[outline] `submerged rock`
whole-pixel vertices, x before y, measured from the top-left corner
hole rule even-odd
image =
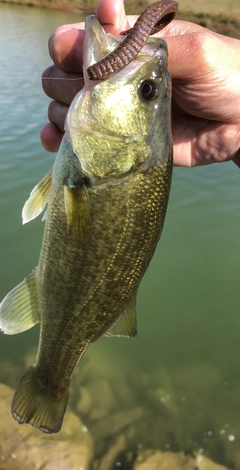
[[[122,411],[113,413],[107,416],[100,420],[96,421],[96,423],[91,425],[91,432],[94,438],[97,439],[101,438],[102,439],[110,438],[115,435],[117,435],[123,431],[135,422],[139,420],[143,417],[144,413],[143,409],[140,407],[136,407],[130,410],[125,409],[124,414]]]
[[[92,401],[91,396],[87,388],[85,387],[81,387],[80,385],[79,390],[79,392],[80,398],[77,403],[76,407],[76,411],[79,413],[80,417],[84,417],[84,416],[88,415],[92,407]]]
[[[94,470],[111,470],[117,466],[120,466],[117,464],[121,464],[121,462],[118,462],[118,455],[125,450],[127,444],[126,441],[126,437],[123,435],[119,435],[112,444],[105,455],[100,459],[95,461],[94,464]]]
[[[109,381],[102,379],[101,380],[97,379],[92,381],[88,383],[88,392],[91,398],[92,407],[89,411],[88,419],[92,421],[98,420],[108,415],[112,412],[116,406],[116,400]],[[78,405],[78,410],[80,409],[82,396],[81,395]]]
[[[139,451],[137,458],[134,463],[133,470],[167,470],[171,469],[178,470],[230,470],[226,467],[215,463],[206,457],[199,454],[195,456],[185,455],[181,453],[163,452],[156,450],[146,450],[142,451]]]
[[[232,457],[232,461],[234,466],[234,470],[240,470],[240,451],[237,451],[233,453]]]
[[[46,435],[29,425],[20,425],[11,417],[10,410],[11,402],[14,391],[6,385],[0,384],[0,466],[1,470],[39,470],[44,468],[44,470],[77,470],[81,469],[88,470],[93,454],[93,443],[92,438],[87,429],[76,415],[70,412],[66,413],[62,428],[58,434],[52,435]]]

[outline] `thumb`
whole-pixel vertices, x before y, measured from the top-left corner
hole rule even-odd
[[[107,32],[114,34],[118,34],[129,27],[125,12],[124,4],[123,0],[100,0],[98,4],[97,11],[97,17],[99,21],[104,27]]]

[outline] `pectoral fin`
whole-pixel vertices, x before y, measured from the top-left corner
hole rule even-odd
[[[89,240],[91,236],[91,221],[90,208],[87,193],[84,185],[72,187],[64,184],[64,200],[68,226],[69,236],[76,240],[76,241],[85,242]]]
[[[11,291],[6,296],[0,304],[0,329],[6,334],[17,334],[29,329],[39,322],[40,318],[38,310],[37,288],[36,284],[37,268]]]
[[[30,196],[24,205],[22,212],[22,216],[23,224],[27,223],[35,218],[43,211],[45,207],[48,202],[51,186],[52,178],[52,168],[44,177],[34,188],[30,194]]]
[[[112,328],[104,335],[109,337],[114,336],[118,336],[129,337],[133,338],[137,335],[137,331],[136,310],[136,297],[134,294],[134,296],[131,300],[127,308],[117,321],[112,327]]]

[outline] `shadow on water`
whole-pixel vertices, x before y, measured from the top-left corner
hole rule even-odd
[[[56,436],[41,436],[29,426],[18,426],[9,415],[10,404],[13,391],[1,385],[0,432],[5,438],[0,447],[1,466],[5,469],[18,470],[23,463],[26,470],[34,468],[50,469],[59,468],[109,470],[117,468],[132,469],[137,456],[149,449],[156,449],[166,454],[186,452],[185,460],[192,454],[208,458],[233,470],[240,469],[239,441],[240,437],[240,383],[239,360],[240,318],[239,314],[240,300],[238,285],[240,264],[239,217],[239,174],[237,168],[230,163],[207,168],[187,169],[175,169],[171,197],[163,236],[140,289],[137,303],[138,317],[138,335],[135,340],[103,339],[90,347],[74,375],[69,406],[62,432]],[[74,19],[64,14],[1,5],[0,69],[4,71],[5,92],[1,99],[0,125],[4,131],[0,146],[1,184],[0,188],[1,240],[1,298],[25,277],[37,263],[43,228],[42,221],[35,221],[25,227],[21,226],[21,208],[31,189],[52,164],[52,158],[41,149],[38,134],[44,123],[48,100],[42,93],[39,81],[40,72],[50,63],[47,57],[47,38],[57,25]],[[0,381],[15,389],[20,376],[35,359],[39,328],[35,328],[21,335],[10,337],[1,334],[0,349]],[[16,83],[16,77],[20,72],[22,93]],[[55,454],[49,442],[54,442]],[[35,38],[37,28],[42,32]],[[208,463],[207,470],[214,468]]]

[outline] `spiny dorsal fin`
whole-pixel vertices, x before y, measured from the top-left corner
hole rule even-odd
[[[52,168],[37,185],[33,189],[28,199],[25,203],[22,212],[22,216],[23,224],[27,223],[35,218],[43,211],[45,207],[48,202],[51,186],[52,178]]]
[[[91,226],[91,219],[89,202],[87,193],[84,185],[80,186],[71,187],[67,185],[64,185],[64,200],[68,226],[69,236],[78,241],[84,242],[89,240],[91,236],[92,227]]]
[[[0,305],[0,329],[6,334],[11,334],[9,335],[20,333],[31,328],[40,321],[40,316],[38,310],[37,285],[36,284],[37,268],[34,269],[30,275],[25,278],[22,282],[6,295]]]
[[[125,311],[124,312],[117,321],[105,335],[106,336],[121,336],[134,338],[137,334],[137,330],[136,311],[136,295],[134,295]]]

